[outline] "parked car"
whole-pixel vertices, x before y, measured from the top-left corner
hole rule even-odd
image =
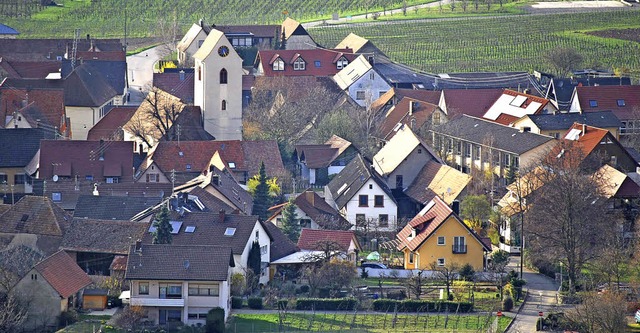
[[[365,262],[361,264],[362,269],[363,268],[367,268],[382,269],[387,269],[387,266],[381,263],[375,262]]]

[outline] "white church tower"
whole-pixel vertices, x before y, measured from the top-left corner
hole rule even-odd
[[[218,140],[242,140],[242,77],[243,73],[242,60],[221,31],[212,29],[194,56],[195,70],[194,104],[202,109],[204,124],[204,129]]]

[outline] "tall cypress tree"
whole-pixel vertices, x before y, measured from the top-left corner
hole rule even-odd
[[[169,211],[166,205],[163,205],[161,211],[156,214],[155,219],[153,225],[156,229],[153,234],[153,244],[171,244],[172,240],[172,234],[171,236],[172,227],[169,220]]]
[[[267,178],[263,161],[260,166],[259,175],[259,182],[253,194],[253,207],[252,214],[258,216],[261,221],[265,221],[268,217],[268,208],[270,207],[271,199],[269,195],[269,187],[267,183]]]
[[[285,206],[283,210],[282,229],[283,233],[293,242],[297,242],[300,235],[300,225],[298,219],[295,205],[292,197],[289,201]]]
[[[259,277],[261,273],[261,252],[259,243],[256,239],[253,243],[249,253],[248,254],[247,263],[247,267],[252,270],[256,277]]]

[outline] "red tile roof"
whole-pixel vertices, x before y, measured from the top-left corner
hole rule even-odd
[[[444,90],[443,92],[449,119],[455,116],[463,114],[470,115],[476,117],[481,118],[486,112],[500,96],[504,89],[469,89],[467,90]]]
[[[495,122],[503,125],[507,125],[507,126],[519,119],[521,118],[514,116],[502,113],[494,120]]]
[[[123,51],[92,51],[77,51],[77,59],[82,60],[90,60],[111,61],[126,61],[126,53]]]
[[[6,61],[2,61],[0,64],[11,74],[13,78],[36,79],[45,79],[49,73],[60,73],[61,66],[61,62],[43,61],[11,61],[10,63]],[[11,66],[11,69],[7,68]]]
[[[0,119],[5,120],[7,115],[11,115],[15,111],[19,110],[28,105],[33,107],[37,107],[44,118],[39,120],[44,124],[60,128],[62,120],[65,115],[64,100],[64,88],[62,82],[58,80],[12,79],[6,78],[0,86]]]
[[[307,190],[295,197],[294,204],[322,228],[329,229],[348,229],[352,226],[344,217],[313,190]],[[282,212],[287,203],[283,203],[272,207],[268,210],[273,212],[271,217],[267,221],[273,220],[273,218]]]
[[[25,196],[0,215],[0,232],[11,234],[28,234],[58,236],[63,236],[66,231],[70,226],[72,217],[48,198],[39,196]]]
[[[325,242],[333,242],[342,251],[347,252],[352,241],[356,244],[356,248],[359,246],[354,232],[352,231],[328,230],[313,229],[303,228],[301,231],[297,246],[302,250],[323,250]]]
[[[469,230],[469,233],[473,235],[483,246],[487,251],[491,250],[487,246],[473,230],[469,229],[459,217],[455,215],[449,206],[437,196],[424,207],[432,206],[426,210],[423,215],[416,216],[395,236],[399,242],[398,249],[408,248],[411,251],[415,251],[442,225],[451,216],[459,223]],[[411,239],[413,229],[416,229],[416,236]]]
[[[185,103],[193,103],[194,99],[194,72],[182,73],[170,73],[166,72],[164,73],[153,73],[153,86],[154,86],[178,98]]]
[[[394,127],[400,122],[417,130],[422,127],[425,123],[431,119],[431,116],[438,106],[424,100],[416,99],[409,97],[404,97],[393,109],[388,112],[381,125],[379,130],[382,138],[388,140],[395,135]],[[415,122],[413,125],[412,123],[415,118]]]
[[[106,141],[102,144],[98,141],[56,140],[42,140],[41,144],[39,170],[39,179],[51,180],[54,175],[72,177],[77,176],[82,179],[91,175],[96,182],[104,182],[105,171],[111,171],[115,168],[120,169],[122,181],[133,180],[133,143],[128,141]]]
[[[628,86],[582,86],[576,87],[576,92],[579,104],[582,112],[590,112],[607,110],[611,110],[620,120],[637,119],[637,110],[635,113],[633,108],[640,108],[640,85],[630,85]],[[624,105],[618,106],[618,100],[624,100]],[[592,107],[589,101],[595,101],[597,105]]]
[[[173,170],[182,172],[186,170],[186,165],[190,164],[192,172],[200,172],[208,169],[213,154],[218,151],[230,171],[247,171],[250,176],[258,173],[261,162],[265,161],[265,169],[268,175],[275,175],[284,171],[281,156],[275,141],[250,141],[229,140],[225,141],[183,141],[179,143],[175,141],[160,141],[148,158],[153,160],[164,173]],[[235,167],[231,168],[230,163],[234,163]]]
[[[87,140],[91,141],[103,139],[104,140],[115,140],[121,131],[123,126],[129,121],[138,108],[137,106],[119,106],[113,108],[96,124],[89,130]]]
[[[62,298],[67,298],[81,290],[83,288],[91,284],[92,282],[88,275],[84,272],[68,254],[61,250],[37,264],[34,268],[56,291]]]
[[[255,66],[261,65],[263,71],[265,76],[331,76],[336,74],[340,71],[336,65],[337,61],[343,57],[351,62],[358,56],[353,53],[351,49],[341,49],[337,50],[325,49],[311,49],[309,50],[262,50],[258,52]],[[306,62],[305,70],[294,70],[293,63],[297,58],[301,58]],[[277,58],[282,59],[285,63],[283,71],[274,71],[272,66]],[[315,66],[317,62],[320,66]]]

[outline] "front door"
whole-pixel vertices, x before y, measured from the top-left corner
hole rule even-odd
[[[167,310],[161,309],[159,311],[159,324],[161,325],[165,325],[167,322]]]

